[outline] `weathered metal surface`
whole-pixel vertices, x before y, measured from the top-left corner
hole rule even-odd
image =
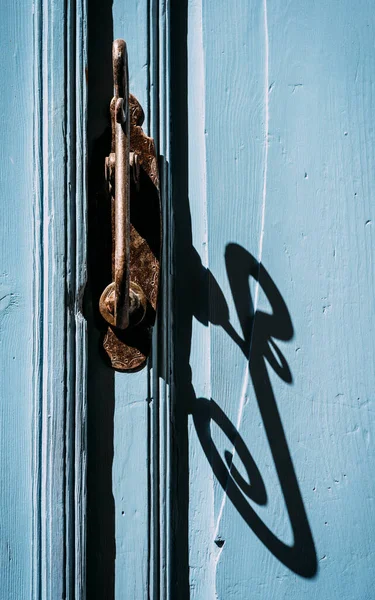
[[[113,215],[112,224],[114,241],[113,248],[112,282],[104,291],[100,300],[100,310],[103,317],[111,324],[121,329],[125,329],[129,324],[129,294],[130,290],[129,269],[130,221],[130,192],[129,188],[130,170],[129,160],[130,144],[130,134],[128,96],[129,83],[127,49],[124,40],[114,40],[112,48],[114,95],[110,104],[112,132],[111,154],[105,159],[105,173],[109,192],[113,200]]]
[[[100,312],[109,324],[103,344],[113,367],[121,371],[134,371],[143,367],[150,352],[152,326],[155,319],[159,282],[160,264],[161,224],[158,169],[154,141],[144,133],[142,126],[144,119],[143,109],[137,99],[130,94],[127,104],[120,95],[127,90],[127,63],[125,42],[116,39],[113,48],[114,96],[111,102],[112,137],[111,152],[106,161],[106,174],[112,206],[112,272],[113,282],[106,287],[100,299]]]

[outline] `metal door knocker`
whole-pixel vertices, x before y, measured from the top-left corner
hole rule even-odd
[[[112,49],[114,88],[114,95],[110,104],[112,131],[111,151],[105,162],[105,172],[112,213],[112,280],[102,293],[99,304],[101,314],[109,325],[103,344],[113,368],[122,371],[136,371],[144,366],[150,351],[152,328],[155,320],[159,285],[161,238],[161,216],[158,167],[154,141],[143,132],[144,112],[137,99],[129,93],[129,85],[127,51],[124,40],[119,39],[114,41]]]

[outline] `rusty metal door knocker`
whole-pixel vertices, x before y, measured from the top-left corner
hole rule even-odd
[[[147,136],[141,128],[144,118],[143,109],[136,98],[129,93],[129,85],[127,51],[125,42],[119,39],[114,41],[112,49],[114,88],[114,95],[110,104],[112,131],[111,151],[105,162],[105,174],[112,211],[112,280],[102,293],[99,304],[100,313],[109,325],[103,344],[113,368],[122,371],[136,371],[144,366],[150,351],[152,329],[155,319],[160,275],[161,219],[158,166],[153,139]]]

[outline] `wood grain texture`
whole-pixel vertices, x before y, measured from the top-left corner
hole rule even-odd
[[[89,321],[88,442],[88,597],[109,599],[157,597],[159,586],[159,527],[153,528],[152,523],[159,523],[159,436],[159,383],[151,368],[152,361],[143,371],[135,373],[116,373],[107,366],[99,349],[102,342],[102,323],[96,316],[98,296],[96,286],[101,293],[110,280],[103,280],[107,273],[103,259],[108,241],[105,219],[100,218],[106,207],[106,198],[102,192],[104,158],[110,150],[109,119],[108,105],[112,96],[111,48],[113,39],[120,38],[126,40],[129,63],[130,91],[138,99],[145,113],[144,131],[156,139],[158,130],[151,81],[157,86],[158,68],[152,45],[159,43],[151,35],[151,15],[154,11],[153,4],[144,0],[133,2],[114,0],[113,4],[94,0],[89,7],[89,166],[89,293],[87,297],[87,312]],[[157,27],[154,18],[152,27]],[[102,244],[99,249],[98,238]]]
[[[149,71],[150,111],[150,130],[155,139],[159,154],[160,191],[162,215],[162,251],[161,262],[162,266],[157,320],[153,336],[152,363],[150,384],[153,400],[150,406],[149,481],[150,507],[149,597],[155,599],[162,598],[166,600],[174,598],[174,591],[171,584],[172,574],[171,564],[173,552],[172,537],[171,473],[172,463],[171,416],[172,418],[170,370],[173,359],[172,341],[173,333],[172,294],[172,208],[170,188],[170,6],[169,0],[152,0],[149,4],[149,41],[150,63]]]
[[[128,42],[132,91],[146,108],[147,124],[160,149],[165,228],[163,298],[154,337],[152,369],[130,376],[109,373],[95,354],[99,333],[90,333],[89,404],[91,412],[91,448],[97,447],[88,486],[97,534],[90,533],[91,562],[98,575],[90,579],[91,597],[184,598],[372,598],[373,487],[370,480],[373,375],[368,366],[375,355],[371,328],[373,281],[372,204],[372,94],[373,24],[370,4],[364,0],[356,10],[349,3],[305,6],[293,1],[206,3],[200,1],[120,3],[116,1],[104,20],[103,4],[98,2],[95,44],[104,48],[104,38],[124,37]],[[97,106],[108,105],[103,86],[104,63],[93,75]],[[91,121],[92,148],[100,140],[107,122],[104,115]]]
[[[32,508],[32,476],[31,467],[32,445],[32,421],[33,387],[32,383],[33,329],[32,299],[33,295],[33,242],[31,225],[33,220],[32,186],[33,174],[32,154],[33,134],[32,124],[33,104],[32,94],[33,80],[32,33],[31,3],[5,2],[2,6],[2,16],[0,24],[0,39],[3,61],[0,77],[1,83],[0,111],[2,122],[0,153],[0,171],[2,212],[0,246],[0,385],[1,393],[0,416],[0,566],[2,575],[0,579],[0,597],[25,599],[31,596]]]
[[[374,265],[373,212],[374,175],[373,12],[371,3],[306,3],[266,0],[256,4],[240,0],[233,3],[187,3],[188,36],[187,65],[189,161],[188,194],[190,204],[192,241],[209,284],[197,286],[190,356],[194,392],[190,394],[193,418],[189,426],[189,598],[245,599],[250,598],[371,598],[373,594],[374,488],[371,476],[373,430],[374,348],[373,326]],[[177,282],[177,294],[187,294],[182,283]],[[177,300],[176,316],[181,316],[181,301]],[[183,225],[177,221],[177,235],[182,235]]]
[[[115,599],[130,597],[146,599],[148,592],[148,529],[149,525],[148,476],[148,406],[152,399],[149,394],[149,373],[147,369],[128,378],[117,372],[115,376],[114,450],[114,457],[112,474],[115,505],[116,541]],[[129,61],[130,91],[137,97],[145,112],[144,130],[149,134],[149,79],[148,6],[146,0],[136,3],[114,1],[113,6],[114,39],[123,38],[127,42]]]
[[[32,303],[34,332],[34,388],[33,517],[33,598],[83,598],[85,593],[85,536],[86,392],[85,321],[82,315],[82,299],[86,276],[86,141],[86,109],[85,78],[86,56],[86,19],[84,2],[39,2],[34,5],[34,262],[34,298]]]
[[[2,4],[1,43],[3,59],[1,109],[4,124],[1,148],[1,177],[3,193],[3,216],[1,232],[1,389],[2,393],[0,470],[1,476],[1,560],[0,597],[5,598],[82,598],[84,589],[85,461],[85,327],[81,312],[81,290],[85,280],[85,96],[84,81],[85,53],[85,3],[56,2],[15,2]]]

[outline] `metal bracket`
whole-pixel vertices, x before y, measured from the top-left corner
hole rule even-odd
[[[112,131],[111,152],[105,162],[105,170],[112,210],[112,281],[102,293],[99,304],[100,313],[109,325],[103,344],[113,368],[122,371],[135,371],[143,367],[150,352],[152,328],[155,320],[159,285],[161,238],[161,217],[158,167],[153,139],[147,136],[142,129],[144,118],[143,110],[137,99],[129,93],[126,43],[122,40],[115,40],[112,50],[114,86],[114,96],[110,104]]]

